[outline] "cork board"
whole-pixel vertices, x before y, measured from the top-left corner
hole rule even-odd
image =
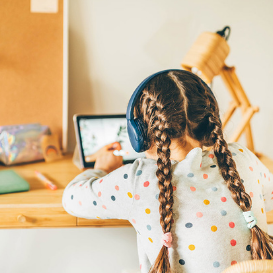
[[[32,13],[30,10],[30,0],[0,0],[0,93],[1,97],[0,112],[0,125],[10,125],[40,122],[43,125],[48,125],[53,133],[58,133],[61,145],[63,124],[63,1],[59,0],[58,13]]]

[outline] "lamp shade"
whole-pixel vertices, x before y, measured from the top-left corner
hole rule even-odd
[[[223,37],[218,34],[210,32],[203,32],[197,39],[192,46],[182,61],[181,65],[185,70],[192,71],[192,68],[199,70],[198,76],[202,78],[206,83],[210,83],[212,81],[213,77],[219,74],[224,65],[225,60],[229,53],[230,48],[226,41]]]

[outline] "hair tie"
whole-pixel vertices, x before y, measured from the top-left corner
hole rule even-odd
[[[169,248],[171,247],[172,237],[172,236],[171,232],[170,232],[163,234],[161,239],[161,243],[165,246]]]
[[[245,211],[247,212],[243,212],[244,218],[245,216],[245,220],[247,223],[247,227],[250,229],[254,227],[257,223],[257,219],[254,216],[253,212],[251,211]]]

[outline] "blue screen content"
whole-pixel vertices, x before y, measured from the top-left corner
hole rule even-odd
[[[138,153],[134,151],[131,145],[127,131],[127,122],[126,118],[114,118],[92,119],[83,118],[79,120],[80,134],[85,160],[87,162],[93,162],[96,158],[95,153],[104,146],[117,141],[121,144],[122,150],[120,154],[122,154],[124,160],[133,160],[140,157],[145,157],[145,153]]]

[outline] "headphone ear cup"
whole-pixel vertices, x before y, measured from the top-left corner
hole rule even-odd
[[[146,149],[145,145],[146,137],[146,129],[143,123],[140,119],[133,119],[131,120],[127,120],[127,129],[130,141],[133,148],[136,152],[144,152]]]

